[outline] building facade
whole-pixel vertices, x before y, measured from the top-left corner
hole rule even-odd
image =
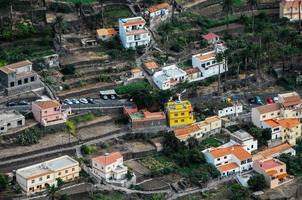
[[[110,153],[107,153],[104,155],[96,157],[91,159],[92,171],[96,176],[108,182],[112,183],[116,183],[124,186],[127,181],[126,175],[128,171],[127,167],[123,165],[123,157],[120,152],[114,152]]]
[[[34,194],[34,193],[43,191],[53,185],[57,185],[57,179],[59,178],[66,182],[68,182],[77,179],[79,176],[80,169],[79,162],[66,155],[61,157],[50,160],[30,166],[19,169],[16,172],[16,180],[24,192],[28,195]]]
[[[148,12],[150,19],[153,19],[157,17],[165,17],[169,14],[169,10],[170,6],[168,3],[159,3],[161,4],[157,4],[152,6],[148,8]]]
[[[145,21],[142,17],[135,17],[131,18],[127,18],[119,19],[119,36],[124,48],[134,48],[138,46],[145,46],[149,44],[151,40],[151,38],[148,31],[145,27],[146,22]]]
[[[48,100],[46,101],[37,101],[32,103],[32,111],[35,119],[43,126],[48,126],[60,124],[65,123],[67,119],[67,116],[71,114],[71,110],[70,108],[64,111],[62,109],[61,105],[58,101],[54,100]]]
[[[252,158],[251,154],[247,151],[240,145],[233,145],[226,147],[222,146],[215,148],[210,148],[203,151],[203,152],[208,163],[213,164],[221,174],[221,176],[227,176],[253,169],[252,168]]]
[[[281,0],[279,6],[280,4],[280,8],[279,12],[280,18],[284,18],[283,17],[290,19],[288,20],[293,21],[299,20],[299,14],[302,20],[302,13],[301,4],[299,0]],[[299,8],[300,5],[300,10]]]
[[[192,56],[192,65],[194,68],[198,68],[202,73],[202,75],[205,79],[206,78],[217,75],[220,73],[221,74],[227,71],[228,71],[228,67],[225,63],[224,58],[221,62],[217,62],[216,57],[217,53],[213,50],[211,51],[195,55]]]
[[[32,69],[32,64],[33,63],[28,60],[24,60],[26,61],[23,61],[8,65],[1,68],[0,69],[0,81],[2,85],[6,88],[6,93],[8,94],[15,93],[12,91],[16,91],[19,90],[19,92],[23,92],[27,90],[31,90],[36,88],[37,86],[41,86],[37,83],[40,83],[37,73],[35,73]]]
[[[258,149],[258,141],[247,132],[243,130],[239,130],[235,132],[230,134],[230,143],[234,144],[238,144],[242,146],[244,149],[250,153]]]
[[[268,159],[254,161],[253,166],[254,171],[255,171],[260,174],[264,175],[266,183],[267,183],[268,187],[272,189],[277,187],[291,180],[289,177],[289,176],[286,171],[286,164],[280,161],[280,160],[270,158]]]
[[[9,129],[18,127],[26,125],[25,124],[25,117],[23,115],[16,111],[5,111],[0,114],[0,133],[4,133],[8,131]]]
[[[186,81],[187,80],[187,76],[186,72],[179,68],[174,64],[173,65],[167,66],[162,68],[162,70],[155,72],[152,77],[153,81],[158,88],[162,90],[166,90],[171,88],[182,82]]]
[[[169,126],[172,127],[179,127],[192,124],[193,122],[194,124],[193,109],[191,104],[189,101],[185,100],[186,101],[171,101],[166,104],[166,113],[168,121]]]
[[[282,154],[288,154],[294,156],[296,155],[296,151],[287,143],[283,143],[283,144],[278,145],[268,149],[261,151],[256,154],[253,155],[253,160],[259,160],[269,158],[277,158]]]
[[[217,113],[219,117],[224,117],[232,115],[237,116],[241,113],[243,112],[243,107],[241,103],[237,102],[233,102],[232,105],[233,106],[226,107],[219,110],[218,111]]]

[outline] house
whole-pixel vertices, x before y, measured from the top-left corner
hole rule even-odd
[[[219,109],[217,113],[219,117],[223,117],[230,116],[230,115],[237,116],[241,113],[243,112],[243,107],[241,103],[239,102],[232,102],[230,105],[230,106],[225,107],[221,109]]]
[[[155,147],[157,152],[159,152],[163,150],[164,138],[165,137],[155,137],[157,138],[150,139],[150,143]]]
[[[149,75],[152,75],[158,68],[159,70],[159,68],[158,64],[154,61],[149,61],[144,63],[144,67]]]
[[[215,44],[220,41],[220,38],[217,34],[210,32],[209,33],[202,35],[202,38],[207,41],[208,44]]]
[[[143,128],[152,127],[156,128],[165,127],[166,125],[166,116],[164,112],[151,112],[142,110],[140,111],[135,107],[124,107],[124,112],[128,117],[131,128]]]
[[[4,133],[8,131],[9,129],[18,127],[26,125],[25,124],[25,117],[21,114],[18,112],[14,110],[10,111],[3,111],[0,115],[0,133]]]
[[[134,68],[130,70],[132,80],[133,79],[139,79],[144,77],[143,71],[139,68]]]
[[[66,122],[67,118],[68,115],[72,113],[70,108],[64,111],[62,109],[61,105],[58,101],[54,100],[47,100],[45,101],[37,101],[32,103],[32,111],[35,119],[43,126],[48,126],[61,124]]]
[[[280,18],[284,18],[283,17],[287,18],[291,21],[294,21],[299,20],[299,11],[301,16],[302,12],[302,9],[299,9],[299,0],[281,0],[280,3],[280,7],[279,14]]]
[[[291,93],[278,94],[278,103],[280,103],[281,109],[281,116],[284,118],[302,118],[302,104],[300,96],[297,92],[289,92]]]
[[[193,124],[179,128],[175,128],[173,131],[174,131],[175,135],[179,140],[184,141],[191,137],[194,137],[198,139],[203,137],[212,133],[216,133],[220,131],[221,129],[221,119],[217,116],[207,117],[204,121],[197,122]]]
[[[192,124],[193,123],[194,123],[193,109],[191,104],[189,101],[185,100],[186,101],[171,101],[166,104],[166,112],[165,110],[168,120],[169,126],[172,127],[179,127]]]
[[[177,128],[173,130],[174,133],[176,138],[177,138],[181,141],[186,141],[191,137],[195,137],[197,139],[203,137],[202,129],[197,125],[199,124],[191,124],[191,125],[180,128]]]
[[[31,90],[41,86],[40,83],[39,78],[37,73],[32,70],[32,64],[33,63],[28,60],[24,60],[26,61],[23,61],[8,65],[5,66],[0,68],[0,83],[6,88],[6,92],[8,95],[14,93],[19,93]]]
[[[227,176],[246,171],[252,169],[252,157],[250,153],[243,148],[245,147],[236,144],[231,146],[226,147],[222,146],[215,148],[209,148],[203,151],[205,158],[207,162],[214,165],[221,174],[221,176]]]
[[[124,48],[134,48],[138,46],[145,46],[149,44],[151,40],[151,38],[148,31],[145,27],[146,21],[141,17],[134,17],[132,18],[125,18],[119,19],[119,36]]]
[[[292,180],[289,176],[286,171],[286,164],[282,162],[279,160],[272,158],[268,158],[270,159],[258,160],[253,163],[253,169],[258,173],[263,175],[268,186],[271,189],[275,188],[279,186]]]
[[[239,130],[235,132],[230,134],[230,143],[233,144],[237,144],[241,145],[244,149],[250,153],[258,149],[258,143],[256,139],[247,132],[243,130]]]
[[[281,140],[282,143],[287,142],[291,145],[293,146],[296,145],[296,140],[301,137],[301,124],[299,119],[292,118],[289,118],[285,119],[272,119],[264,121],[263,126],[263,128],[270,128],[272,133],[271,141],[272,140]]]
[[[168,15],[170,6],[168,3],[159,3],[161,4],[157,4],[152,6],[148,8],[148,11],[150,19],[152,19],[156,17],[164,17]]]
[[[43,57],[44,63],[43,63],[45,67],[50,68],[56,67],[60,67],[59,59],[59,55],[57,54],[54,54],[46,56]]]
[[[267,149],[257,153],[258,154],[253,155],[253,160],[259,160],[267,158],[277,158],[282,154],[288,154],[294,156],[296,155],[296,151],[287,143],[283,143],[283,144],[278,145],[274,147]]]
[[[79,162],[66,155],[56,158],[40,163],[19,169],[16,172],[16,180],[19,185],[26,194],[29,195],[46,190],[51,186],[57,184],[57,179],[60,178],[65,182],[69,182],[78,178],[79,178],[79,174],[80,170]]]
[[[192,57],[192,64],[193,68],[197,68],[202,72],[202,76],[205,78],[206,78],[217,75],[220,73],[221,74],[229,70],[227,65],[225,65],[225,62],[224,57],[222,61],[218,62],[217,63],[216,57],[217,53],[213,50],[212,50],[207,52],[194,55]]]
[[[272,103],[274,104],[269,104],[257,107],[252,108],[251,116],[253,124],[258,127],[261,128],[263,128],[263,123],[264,121],[272,119],[281,117],[281,113],[280,109],[281,107],[279,103]]]
[[[155,72],[152,77],[153,81],[158,88],[162,90],[165,90],[169,89],[178,84],[185,81],[187,79],[186,76],[187,76],[186,72],[179,68],[174,64],[173,65],[167,66],[163,68],[162,69],[162,70]]]
[[[97,39],[102,41],[106,41],[113,37],[117,35],[117,31],[113,28],[100,28],[102,29],[97,29],[96,32],[96,37]]]
[[[120,185],[125,186],[125,185],[127,181],[126,175],[128,171],[127,167],[123,165],[123,157],[120,152],[113,152],[111,153],[107,153],[104,155],[92,158],[91,160],[92,172],[94,174],[101,179],[105,180],[106,182],[115,183]],[[135,174],[133,178],[135,179]]]
[[[202,75],[201,71],[197,68],[188,68],[190,69],[186,69],[185,71],[187,75],[187,80],[190,82],[198,81],[204,79],[202,76]]]
[[[278,94],[278,103],[269,104],[261,106],[254,108],[252,108],[252,120],[253,124],[260,128],[263,128],[263,121],[268,120],[276,118],[298,118],[298,119],[302,118],[302,108],[301,99],[299,94],[295,92],[289,92],[291,93]]]

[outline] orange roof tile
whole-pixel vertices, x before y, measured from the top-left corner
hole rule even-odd
[[[273,176],[278,173],[277,172],[277,171],[273,169],[274,170],[270,170],[265,173],[269,175],[269,176]]]
[[[290,145],[287,143],[283,143],[283,144],[276,146],[266,150],[262,151],[257,154],[258,155],[262,156],[264,158],[270,158],[277,154],[278,153],[282,154],[281,153],[287,150],[292,149]]]
[[[139,68],[134,68],[130,70],[132,71],[130,72],[135,73],[139,73],[143,71]]]
[[[200,128],[197,124],[193,124],[182,128],[175,129],[173,130],[175,134],[175,135],[178,139],[179,137],[184,138],[185,136],[185,138],[189,137],[190,134],[196,132],[200,130]]]
[[[145,24],[145,21],[144,20],[140,20],[136,19],[138,20],[129,20],[122,25],[126,26],[130,26],[135,25]]]
[[[159,67],[156,62],[152,61],[144,63],[145,67],[149,69],[155,69],[159,68]]]
[[[233,162],[231,163],[226,164],[219,166],[218,165],[218,169],[221,173],[222,172],[230,171],[231,170],[239,167],[238,164],[237,164]]]
[[[188,74],[192,74],[200,72],[198,68],[190,68],[184,71]]]
[[[169,9],[170,5],[167,3],[159,3],[161,4],[154,5],[148,8],[148,11],[151,13],[155,12],[162,9]]]
[[[297,93],[296,95],[288,96],[289,97],[284,97],[284,102],[282,103],[285,107],[294,105],[301,104],[301,99],[299,95]]]
[[[280,126],[280,125],[277,121],[276,119],[272,119],[268,120],[263,121],[269,126],[272,128],[274,128]]]
[[[61,105],[58,101],[54,100],[49,100],[45,101],[37,101],[33,103],[38,106],[42,109],[47,109],[57,107]]]
[[[212,59],[214,59],[216,57],[216,53],[214,52],[210,52],[212,53],[203,54],[196,57],[201,61],[206,61]]]
[[[103,35],[107,36],[108,35],[116,35],[117,33],[117,31],[113,28],[103,28],[101,29],[97,29],[97,35],[103,36]]]
[[[283,174],[279,174],[277,177],[278,179],[282,179],[289,176],[288,175],[287,173],[281,173]]]
[[[216,116],[207,117],[205,120],[206,123],[212,123],[218,121],[222,120],[221,119],[219,116],[215,115]]]
[[[284,128],[289,128],[289,129],[298,126],[296,125],[300,125],[300,121],[298,119],[293,118],[289,119],[281,119],[279,120],[275,119],[267,120],[264,122],[273,128],[280,126]]]
[[[241,145],[233,145],[229,147],[219,147],[209,151],[210,154],[215,158],[217,158],[229,155],[231,154],[238,158],[240,160],[246,160],[252,158],[251,154],[246,151]]]
[[[120,158],[122,158],[122,156],[120,152],[113,152],[106,155],[99,156],[91,159],[93,160],[93,161],[98,163],[104,166],[110,165],[111,164],[115,162]]]
[[[165,118],[165,113],[163,112],[154,112],[144,111],[143,113],[146,119],[165,119],[166,117]]]
[[[279,110],[280,108],[280,104],[276,103],[272,103],[274,104],[269,104],[261,106],[260,106],[256,108],[259,112],[261,114],[267,113]]]

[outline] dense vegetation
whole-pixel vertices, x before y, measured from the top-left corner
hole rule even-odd
[[[282,161],[286,163],[287,167],[287,172],[292,175],[297,176],[302,176],[302,140],[298,140],[296,145],[295,148],[296,152],[296,156],[292,156],[288,154],[283,154],[278,158]]]

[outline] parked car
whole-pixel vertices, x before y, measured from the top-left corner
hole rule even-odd
[[[7,104],[5,105],[10,106],[16,106],[18,104],[15,102],[7,102]]]
[[[268,104],[270,104],[274,103],[273,98],[272,97],[268,97],[266,100]]]
[[[87,101],[92,104],[93,104],[97,103],[91,98],[87,98]]]
[[[80,103],[87,104],[89,103],[87,99],[83,98],[80,98],[79,101]]]
[[[250,104],[255,104],[256,103],[255,98],[249,98],[248,100]]]
[[[276,103],[278,103],[278,97],[273,97],[273,101]]]
[[[263,103],[262,102],[262,98],[261,100],[260,96],[256,96],[255,99],[256,104],[262,105]]]
[[[23,101],[19,101],[18,104],[19,105],[30,105],[30,102],[29,102],[25,100],[21,100]]]
[[[101,97],[105,100],[108,100],[108,96],[106,95],[105,95]]]
[[[110,96],[112,100],[116,99],[115,95],[112,95]]]
[[[68,105],[72,105],[73,103],[70,99],[66,99],[62,102]]]
[[[80,103],[79,100],[75,99],[71,99],[71,101],[75,104],[79,104]]]

